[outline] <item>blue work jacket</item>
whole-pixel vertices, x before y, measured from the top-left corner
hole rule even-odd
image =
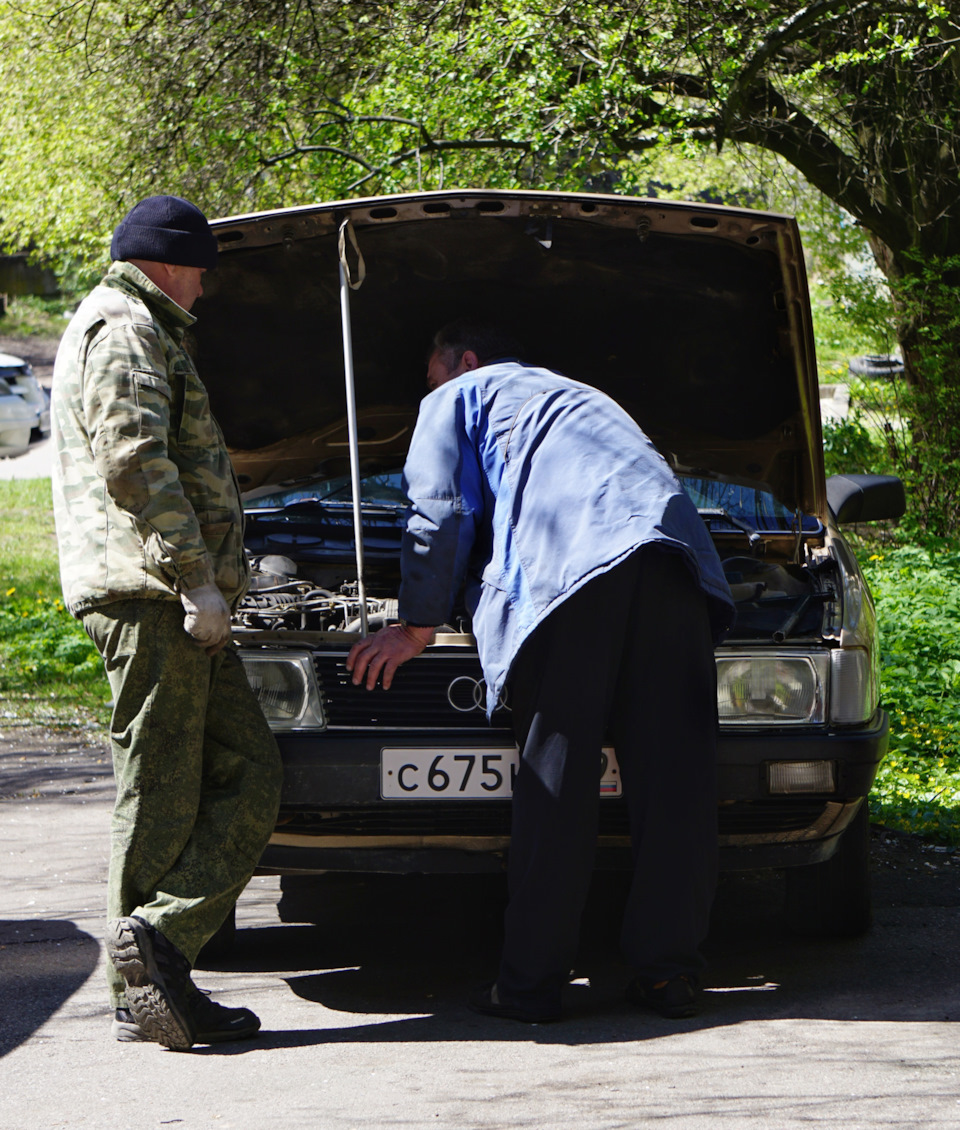
[[[406,492],[410,502],[401,556],[400,616],[414,624],[435,626],[448,622],[462,584],[487,686],[488,717],[492,712],[515,658],[527,637],[563,600],[646,544],[657,543],[681,553],[707,596],[717,641],[733,621],[733,604],[717,553],[696,508],[667,464],[633,419],[613,400],[596,389],[541,368],[509,361],[488,365],[445,383],[423,399],[404,470]],[[617,614],[615,609],[597,609],[600,616]]]

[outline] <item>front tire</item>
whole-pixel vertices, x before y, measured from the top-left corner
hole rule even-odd
[[[868,930],[872,922],[872,904],[869,873],[870,829],[868,801],[864,799],[853,819],[841,836],[839,845],[834,855],[824,863],[789,869],[786,874],[786,916],[788,927],[797,934],[826,938],[846,938],[860,936]]]

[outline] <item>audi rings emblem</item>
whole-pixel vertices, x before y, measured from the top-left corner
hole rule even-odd
[[[454,710],[463,713],[475,711],[485,711],[487,689],[485,680],[466,676],[460,676],[452,681],[448,687],[447,694],[448,702]],[[507,705],[507,692],[505,687],[501,692],[495,710],[510,709]]]

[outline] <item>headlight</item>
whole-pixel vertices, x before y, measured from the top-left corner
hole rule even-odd
[[[830,719],[834,724],[845,725],[867,722],[873,715],[879,702],[875,666],[871,661],[870,653],[862,648],[841,648],[832,652],[831,674]]]
[[[768,724],[809,724],[825,722],[825,689],[829,658],[826,654],[802,655],[780,653],[768,656],[750,655],[717,658],[718,693],[718,710],[720,723],[745,725]]]
[[[324,728],[326,724],[311,657],[308,652],[285,651],[281,653],[249,650],[239,653],[248,679],[271,729],[281,731]]]

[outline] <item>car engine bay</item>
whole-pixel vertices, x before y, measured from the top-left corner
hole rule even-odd
[[[320,568],[313,561],[299,562],[284,554],[251,556],[251,587],[234,616],[238,628],[254,631],[319,632],[361,633],[361,611],[358,582],[344,577],[349,570],[330,565]],[[736,603],[737,617],[730,639],[746,640],[769,639],[778,644],[790,639],[823,636],[824,610],[839,599],[831,558],[806,564],[779,563],[759,557],[736,555],[723,558],[724,570]],[[381,569],[376,570],[366,600],[368,628],[373,632],[398,619],[399,566],[397,561],[390,577]],[[460,634],[470,632],[469,616],[460,608],[448,630]],[[601,615],[615,614],[615,610],[602,610]]]

